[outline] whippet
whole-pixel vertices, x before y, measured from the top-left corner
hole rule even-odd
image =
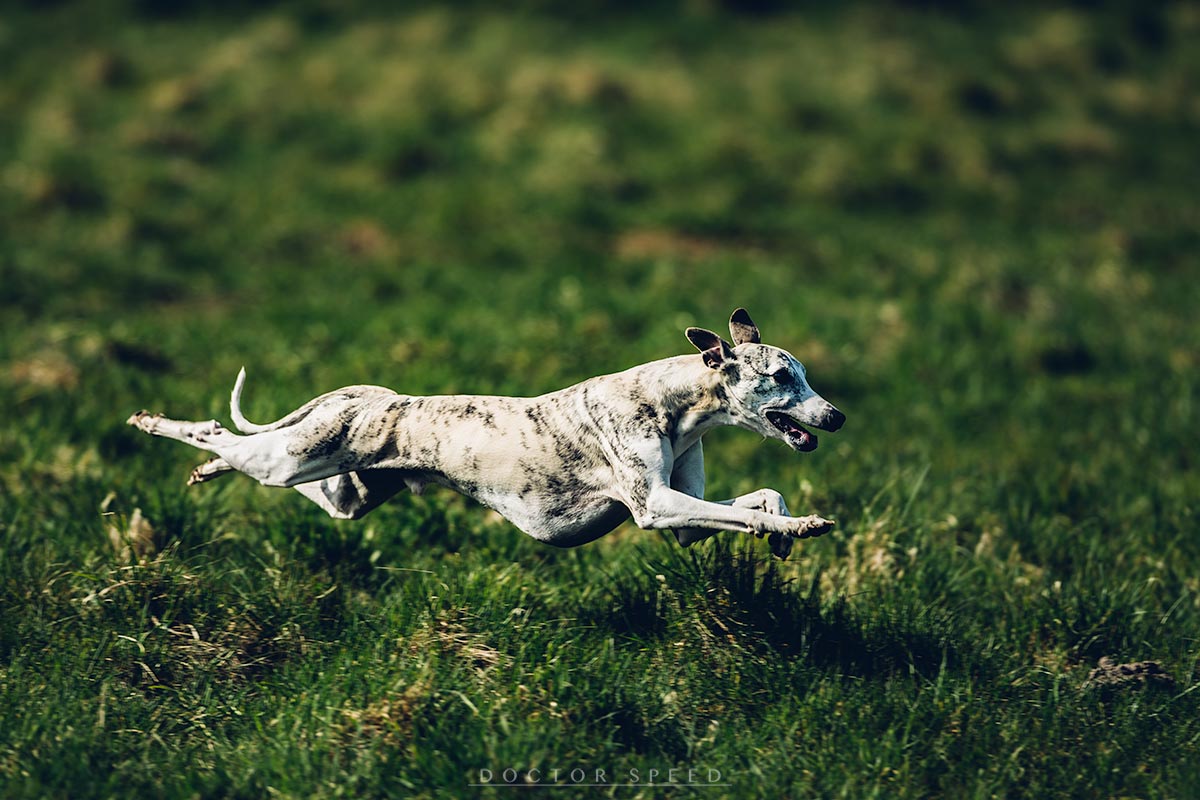
[[[553,393],[531,398],[459,395],[407,396],[379,386],[350,386],[321,395],[274,423],[253,424],[239,410],[246,370],[240,371],[231,394],[231,415],[242,436],[215,421],[178,421],[140,411],[127,422],[148,433],[182,441],[216,455],[192,471],[189,486],[238,470],[270,487],[293,487],[336,519],[359,519],[405,487],[418,494],[430,483],[449,487],[490,507],[535,539],[565,548],[596,540],[630,517],[643,529],[672,529],[680,545],[687,546],[727,529],[768,536],[773,555],[786,559],[794,539],[825,534],[835,523],[816,515],[792,517],[780,493],[766,488],[722,502],[704,501],[703,434],[715,427],[729,424],[782,440],[798,452],[814,451],[818,439],[805,426],[832,432],[843,426],[845,416],[810,388],[803,365],[787,351],[761,343],[759,331],[745,310],[738,308],[729,319],[732,344],[710,330],[691,327],[685,334],[701,353],[671,357],[585,381]]]

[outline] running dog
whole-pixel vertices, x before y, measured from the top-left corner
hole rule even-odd
[[[666,358],[533,398],[459,395],[407,396],[379,386],[350,386],[321,395],[274,423],[253,424],[239,410],[246,370],[240,371],[231,395],[231,415],[241,435],[215,421],[178,421],[140,411],[127,422],[146,433],[178,440],[216,455],[193,471],[188,485],[240,470],[265,486],[294,488],[337,519],[359,519],[405,487],[418,494],[430,483],[450,487],[493,509],[529,535],[554,546],[573,547],[595,540],[631,517],[642,529],[671,529],[685,547],[725,530],[767,535],[773,555],[786,559],[795,540],[824,534],[836,523],[816,515],[791,516],[780,492],[764,488],[720,503],[704,500],[703,434],[717,426],[732,425],[785,441],[794,451],[814,451],[818,439],[808,428],[837,432],[846,417],[809,387],[804,366],[787,351],[761,343],[759,330],[741,307],[730,318],[731,343],[712,331],[691,327],[685,335],[701,353]]]

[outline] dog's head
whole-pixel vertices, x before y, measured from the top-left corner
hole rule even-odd
[[[807,381],[805,368],[794,356],[782,349],[762,344],[759,331],[744,308],[739,308],[732,315],[729,323],[733,345],[710,330],[692,327],[686,330],[687,337],[701,352],[705,365],[719,373],[722,387],[727,398],[726,409],[735,425],[784,441],[795,450],[807,452],[817,448],[817,437],[804,426],[831,432],[837,431],[846,420],[842,413],[812,390]]]

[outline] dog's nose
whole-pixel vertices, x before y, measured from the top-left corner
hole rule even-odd
[[[831,406],[827,419],[826,431],[835,432],[841,428],[846,419],[845,415],[835,408]]]

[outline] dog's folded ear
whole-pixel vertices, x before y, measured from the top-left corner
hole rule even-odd
[[[737,308],[730,317],[729,327],[734,344],[752,343],[757,344],[761,342],[760,331],[744,308]]]
[[[734,356],[731,345],[715,333],[706,329],[694,327],[688,327],[685,333],[690,342],[701,351],[705,363],[709,368],[718,369],[726,362],[732,360]]]

